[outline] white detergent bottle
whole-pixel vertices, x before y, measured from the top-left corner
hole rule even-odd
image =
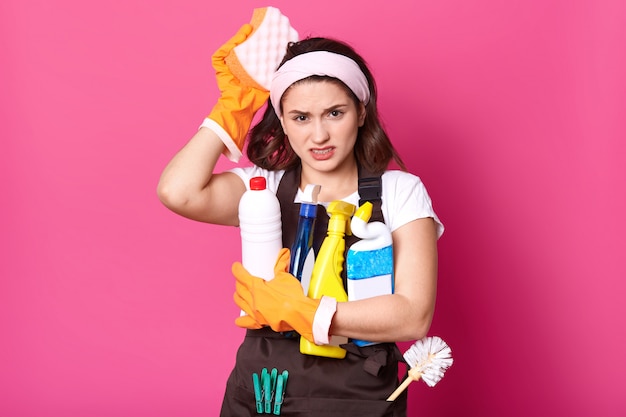
[[[241,236],[242,264],[248,272],[254,276],[261,277],[267,281],[274,278],[274,267],[282,247],[282,230],[280,204],[276,195],[266,188],[266,179],[261,176],[250,178],[249,188],[241,197],[238,208],[239,224]]]
[[[350,222],[352,234],[362,239],[349,247],[346,259],[347,289],[349,301],[360,300],[380,295],[393,294],[394,290],[393,256],[391,231],[384,223],[376,221],[368,223],[371,217],[373,205],[369,202],[365,202],[355,213]],[[358,346],[365,346],[375,343],[361,340],[352,340]]]

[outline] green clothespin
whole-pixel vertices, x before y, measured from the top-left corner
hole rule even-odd
[[[257,373],[253,373],[253,386],[254,390],[256,407],[257,413],[263,413],[262,394],[262,393],[259,376]]]
[[[271,404],[274,396],[274,392],[276,384],[277,374],[277,369],[273,368],[267,379],[268,389],[265,393],[265,410],[264,408],[265,413],[270,414],[272,410]]]
[[[278,373],[278,370],[275,368],[273,368],[270,374],[271,387],[272,393],[272,397],[274,396],[276,385]]]
[[[264,412],[268,414],[271,410],[272,391],[271,388],[271,378],[267,368],[263,368],[261,376],[261,383],[263,391],[264,410],[261,411],[262,414]]]
[[[288,371],[284,370],[277,378],[276,390],[275,397],[273,415],[280,415],[281,411],[281,407],[284,398],[286,385],[288,377]]]

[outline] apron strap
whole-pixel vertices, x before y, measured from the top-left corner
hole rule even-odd
[[[365,168],[359,166],[359,172],[358,187],[360,200],[359,201],[359,206],[368,201],[373,205],[372,215],[370,221],[379,221],[384,223],[384,220],[382,212],[382,180],[381,175],[375,175]]]

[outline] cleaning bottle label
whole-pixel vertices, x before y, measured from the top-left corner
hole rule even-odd
[[[350,250],[348,254],[349,261],[347,265],[348,287],[349,300],[358,300],[372,297],[383,294],[389,294],[393,293],[393,259],[392,246],[387,246],[383,248],[367,251],[356,251]]]

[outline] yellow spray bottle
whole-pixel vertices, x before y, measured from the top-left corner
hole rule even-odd
[[[309,298],[319,299],[323,296],[329,296],[334,298],[339,302],[348,301],[348,297],[342,281],[341,273],[343,269],[346,231],[350,217],[354,214],[356,207],[352,204],[338,200],[330,203],[326,211],[331,215],[328,224],[327,235],[323,241],[313,267],[308,293]],[[338,336],[331,336],[330,345],[316,345],[301,336],[300,343],[300,353],[342,359],[346,356],[346,351],[338,345],[348,342],[347,338]]]

